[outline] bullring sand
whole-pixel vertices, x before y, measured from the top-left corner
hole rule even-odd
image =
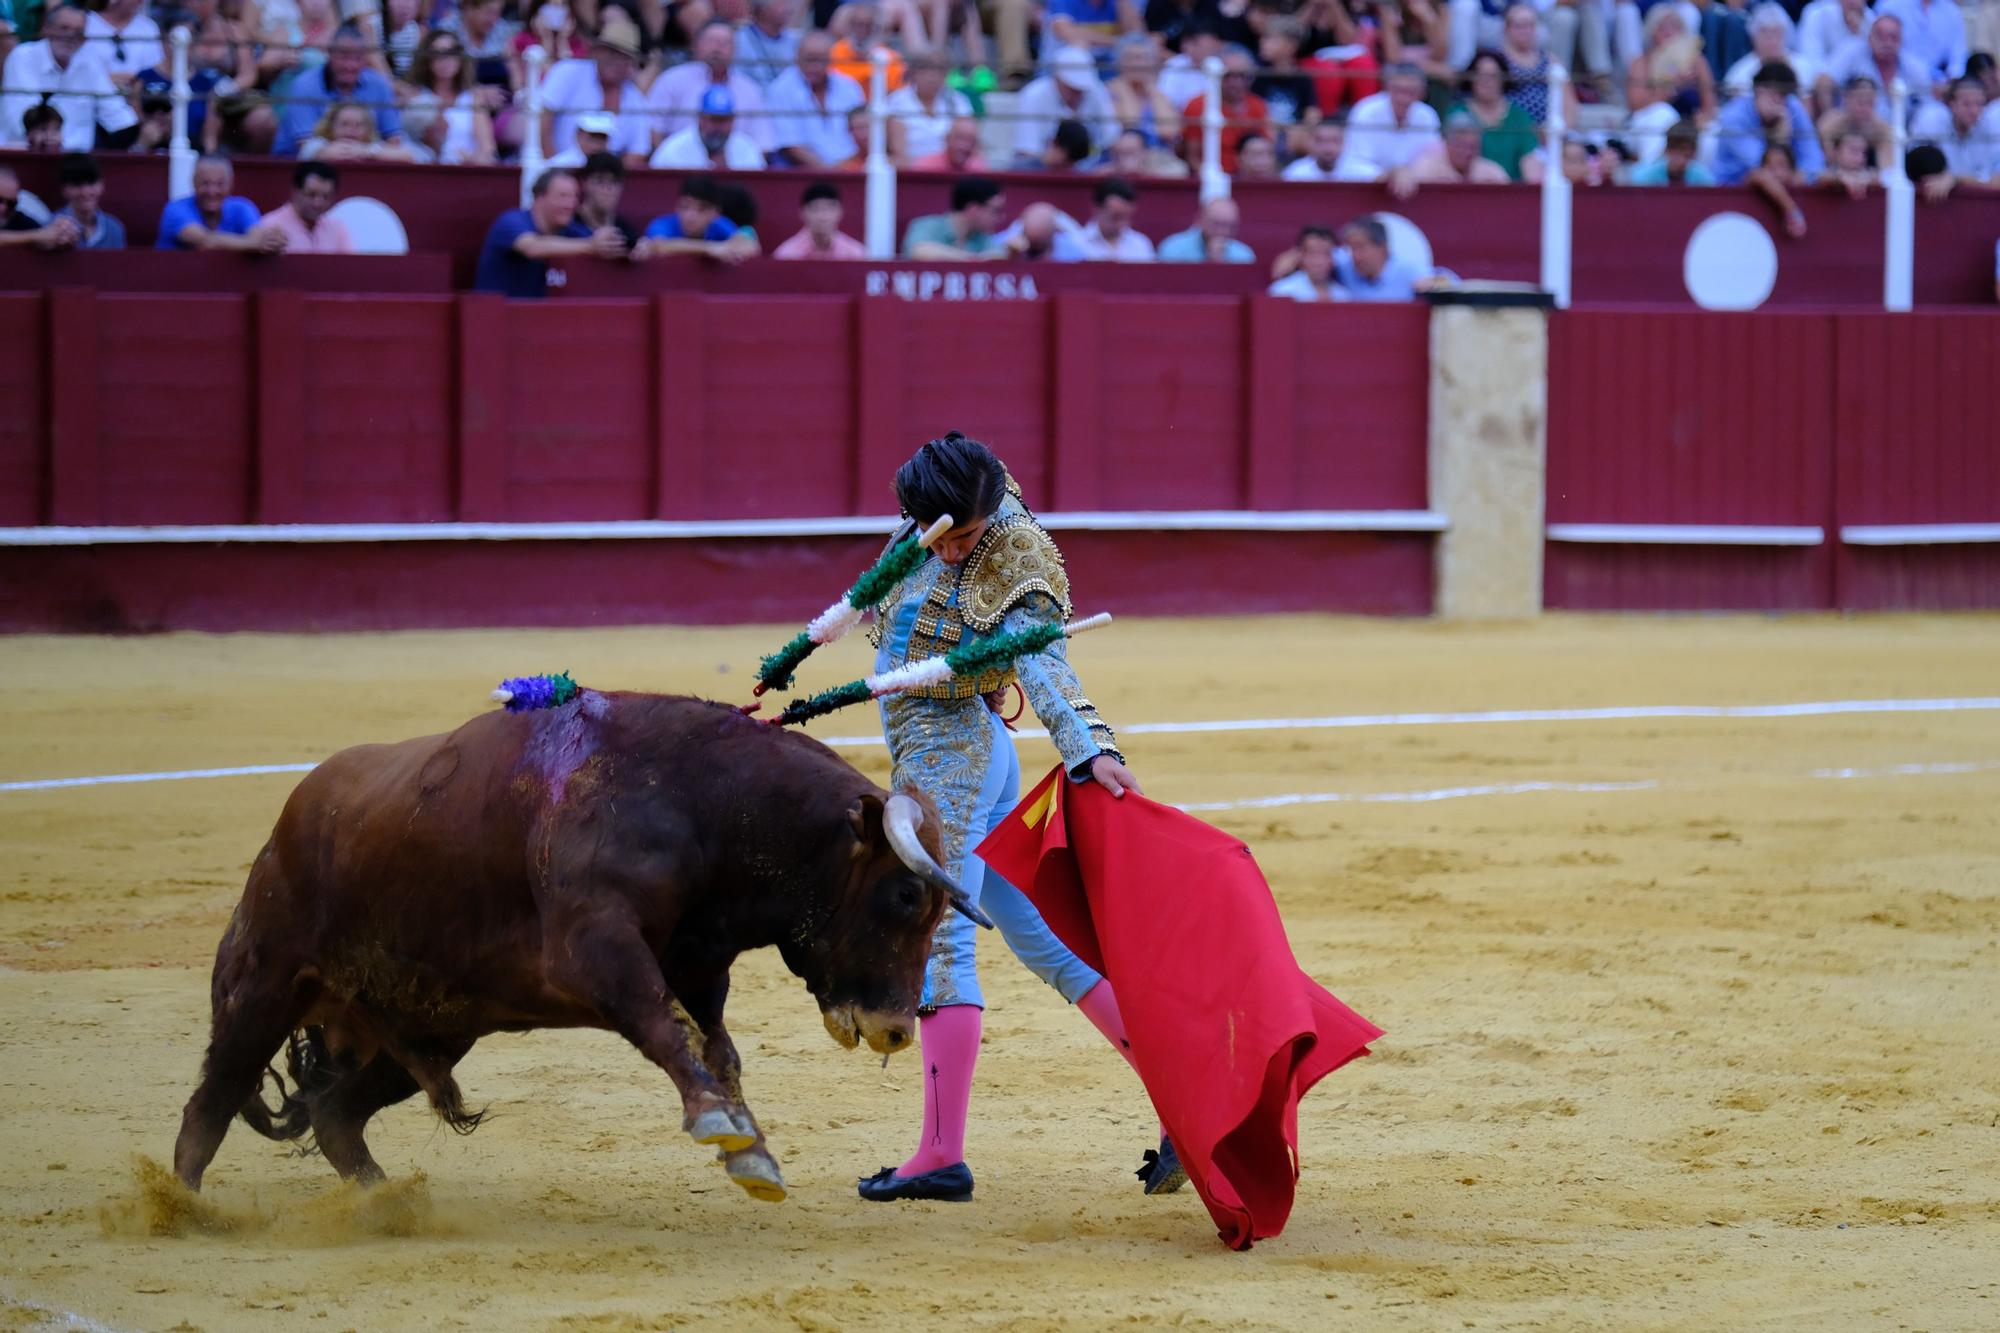
[[[1131,733],[1126,746],[1151,795],[1184,803],[1362,795],[1209,812],[1260,857],[1305,968],[1390,1032],[1371,1057],[1333,1075],[1303,1104],[1300,1193],[1287,1233],[1243,1255],[1223,1252],[1193,1194],[1144,1199],[1132,1175],[1151,1125],[1139,1085],[1081,1020],[988,943],[989,1017],[970,1148],[979,1194],[971,1205],[864,1205],[852,1180],[906,1154],[918,1111],[918,1062],[839,1051],[803,989],[768,953],[742,959],[730,1008],[748,1086],[794,1192],[779,1206],[747,1199],[686,1139],[665,1077],[608,1034],[546,1033],[488,1040],[458,1069],[468,1100],[494,1116],[464,1139],[409,1102],[377,1118],[370,1139],[393,1184],[368,1194],[236,1126],[196,1202],[159,1178],[204,1042],[209,960],[246,869],[295,778],[275,775],[0,793],[0,1330],[799,1329],[1390,1328],[1993,1329],[2000,1316],[2000,709],[1756,718],[1646,718]],[[2000,693],[2000,622],[1990,617],[1877,619],[1569,618],[1489,628],[1301,618],[1122,623],[1074,649],[1090,694],[1116,723],[1645,705],[1979,697]],[[789,628],[0,640],[0,781],[313,760],[347,744],[449,729],[504,675],[568,667],[586,684],[744,697],[749,665]],[[814,688],[856,674],[864,649],[847,644],[811,664]],[[874,718],[858,709],[818,725],[824,736],[868,733]],[[1030,781],[1052,761],[1045,740],[1022,746]],[[880,780],[880,747],[844,751]]]

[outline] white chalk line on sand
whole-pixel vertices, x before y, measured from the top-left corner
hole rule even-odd
[[[1765,719],[1849,715],[1983,711],[2000,711],[2000,697],[1841,700],[1759,705],[1681,705],[1340,715],[1321,717],[1142,723],[1120,727],[1122,734],[1193,734],[1301,729],[1326,729],[1670,719]],[[161,771],[0,782],[0,793],[186,780],[310,772],[316,762]],[[880,747],[886,743],[880,734],[823,738],[827,745],[843,748]],[[1014,734],[1018,740],[1047,737],[1043,729],[1024,729]],[[1466,790],[1472,795],[1495,794],[1481,788]],[[1832,769],[1814,776],[1836,775]]]

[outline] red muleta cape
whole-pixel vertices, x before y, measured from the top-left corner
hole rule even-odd
[[[1382,1032],[1299,970],[1264,877],[1243,842],[1171,807],[1131,794],[1116,799],[1094,782],[1069,783],[1060,767],[1043,780],[977,849],[985,863],[1029,896],[1059,939],[1113,982],[1140,1075],[1191,1179],[1231,1249],[1280,1234],[1292,1207],[1296,1184],[1297,1102],[1320,1078],[1361,1054]]]

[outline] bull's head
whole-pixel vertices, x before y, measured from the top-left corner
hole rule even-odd
[[[819,931],[816,990],[826,1028],[844,1046],[853,1048],[863,1041],[886,1056],[912,1042],[932,935],[945,910],[957,910],[984,928],[993,924],[940,866],[940,824],[919,795],[899,792],[884,800],[871,794],[859,797],[847,812],[846,885],[841,908]]]

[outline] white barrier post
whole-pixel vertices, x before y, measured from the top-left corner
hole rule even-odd
[[[172,80],[170,93],[172,105],[172,130],[169,149],[169,199],[178,199],[192,196],[197,153],[188,139],[188,119],[191,94],[188,71],[188,55],[192,35],[186,26],[178,26],[170,34]]]
[[[1562,169],[1563,149],[1566,133],[1566,102],[1567,72],[1561,65],[1551,63],[1548,74],[1548,109],[1545,124],[1545,167],[1541,198],[1541,286],[1553,295],[1556,308],[1568,308],[1571,298],[1573,205],[1572,186]]]
[[[887,93],[887,76],[890,54],[886,48],[878,45],[872,50],[869,98],[869,123],[865,181],[864,240],[867,256],[873,259],[892,259],[896,250],[895,224],[897,173],[886,151]]]
[[[1913,304],[1915,189],[1906,167],[1908,90],[1901,78],[1891,83],[1893,156],[1884,174],[1885,206],[1884,306],[1888,311],[1909,311]]]
[[[519,205],[523,208],[531,207],[534,182],[543,171],[542,130],[544,111],[542,100],[542,76],[548,53],[539,42],[526,48],[524,55],[527,68],[526,83],[526,111],[527,125],[520,152],[521,170]]]
[[[1223,125],[1222,92],[1223,63],[1218,57],[1210,56],[1203,64],[1202,72],[1205,77],[1204,110],[1202,125],[1203,154],[1200,181],[1200,199],[1204,202],[1213,199],[1230,197],[1231,191],[1230,179],[1221,164],[1221,138]]]

